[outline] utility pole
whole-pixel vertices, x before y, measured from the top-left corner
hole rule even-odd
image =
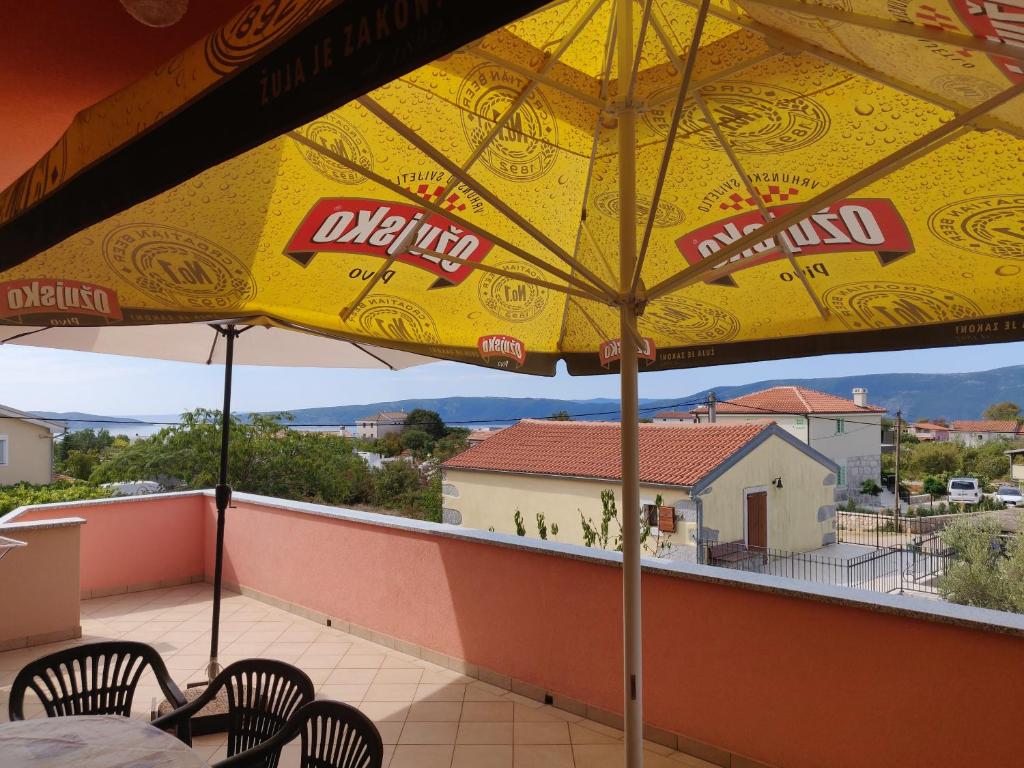
[[[894,484],[895,504],[894,521],[898,522],[900,515],[900,498],[899,494],[900,484],[900,467],[901,445],[902,419],[902,411],[898,410],[896,416],[895,455],[895,480]]]
[[[708,417],[709,423],[715,423],[717,415],[716,395],[714,391],[710,391],[708,397]]]

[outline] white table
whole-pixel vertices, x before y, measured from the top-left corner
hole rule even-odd
[[[112,716],[77,716],[35,719],[0,724],[0,764],[5,768],[208,768],[208,764],[181,741],[139,719]]]

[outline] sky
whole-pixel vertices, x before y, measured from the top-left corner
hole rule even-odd
[[[198,407],[221,408],[223,368],[89,353],[5,346],[0,349],[0,403],[21,410],[73,411],[116,416],[173,414]],[[535,397],[582,399],[619,396],[617,376],[570,377],[563,371],[553,378],[521,375],[454,363],[436,363],[403,371],[236,367],[232,411],[270,411],[334,405],[357,404],[421,397],[474,396]],[[773,378],[811,378],[895,372],[936,373],[978,371],[1024,363],[1024,343],[818,357],[643,374],[640,378],[641,398],[679,398],[707,388],[745,384]]]

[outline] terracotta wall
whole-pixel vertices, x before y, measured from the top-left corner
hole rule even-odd
[[[183,582],[204,574],[205,528],[203,520],[206,508],[206,498],[199,494],[174,494],[170,495],[61,505],[46,505],[27,510],[17,517],[18,521],[40,520],[71,514],[86,519],[81,531],[81,590],[84,597],[134,589],[149,588]]]
[[[644,574],[645,720],[669,731],[777,766],[944,766],[1017,764],[1020,749],[1009,736],[1019,728],[1019,692],[1024,689],[1024,639],[1020,636],[797,596],[681,576]],[[614,566],[460,539],[328,518],[238,501],[227,525],[225,579],[441,652],[599,707],[621,711],[621,633],[620,573]],[[207,542],[213,541],[213,513],[207,516]],[[212,572],[212,552],[207,549],[207,572]]]
[[[70,518],[46,523],[31,523],[0,527],[0,534],[27,545],[9,550],[0,561],[0,651],[80,637],[79,602],[79,535],[82,527],[80,519]]]
[[[644,573],[645,721],[705,745],[773,765],[801,767],[1014,765],[1018,762],[1019,691],[1024,690],[1024,623],[1008,615],[946,606],[932,601],[877,597],[872,604],[772,586],[762,577],[731,576],[717,569],[692,568],[686,573]],[[225,580],[468,662],[558,695],[610,711],[621,711],[621,630],[620,571],[614,564],[517,546],[501,546],[427,525],[399,527],[313,514],[237,498],[226,528]],[[215,517],[211,495],[76,505],[73,513],[82,517],[81,583],[98,587],[212,573]]]

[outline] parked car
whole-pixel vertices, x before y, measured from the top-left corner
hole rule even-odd
[[[1008,506],[1016,506],[1024,504],[1024,494],[1016,487],[1008,485],[1002,485],[997,488],[994,497]]]
[[[954,477],[949,480],[947,489],[949,502],[972,504],[980,503],[982,496],[982,491],[979,480],[973,477]]]

